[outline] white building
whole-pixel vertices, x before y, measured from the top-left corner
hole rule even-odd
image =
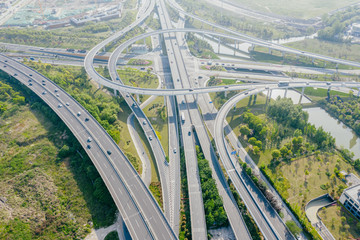
[[[352,35],[356,37],[360,37],[360,23],[354,23],[352,24],[351,35]]]
[[[141,54],[146,53],[148,52],[148,48],[146,44],[133,44],[131,47],[131,51],[135,53]]]
[[[346,189],[345,189],[340,197],[339,201],[358,219],[360,220],[360,184],[353,186]]]

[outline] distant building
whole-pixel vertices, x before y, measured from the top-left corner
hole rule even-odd
[[[355,36],[356,37],[360,37],[360,23],[353,23],[352,26],[351,35]]]
[[[360,184],[353,186],[346,189],[345,189],[340,197],[339,201],[358,219],[360,220]]]
[[[131,50],[132,52],[137,53],[146,53],[148,50],[148,48],[146,44],[133,44]]]
[[[59,28],[63,27],[68,26],[70,25],[70,21],[68,20],[65,20],[61,21],[53,22],[46,24],[45,29],[52,29]]]

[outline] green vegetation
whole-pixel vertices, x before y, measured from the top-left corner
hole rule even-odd
[[[273,50],[270,53],[268,48],[265,48],[260,46],[256,46],[253,51],[250,52],[251,57],[256,61],[273,63],[277,64],[292,65],[298,66],[309,67],[328,68],[335,69],[337,65],[335,63],[327,62],[321,60],[309,58],[304,56],[300,56],[292,54],[283,54],[279,51]],[[337,69],[355,69],[355,67],[344,65],[338,65]],[[298,49],[305,50],[305,49],[299,47]],[[318,52],[319,50],[314,51],[309,52]],[[306,51],[310,51],[307,48]],[[334,54],[330,55],[331,56]]]
[[[235,188],[230,179],[228,178],[227,180],[231,191],[233,195],[241,213],[245,223],[251,235],[253,240],[259,240],[263,239],[262,235],[255,222],[251,215],[244,204]]]
[[[179,238],[180,240],[191,239],[191,228],[190,209],[189,198],[188,189],[185,158],[184,151],[183,147],[180,150],[180,162],[181,184],[181,201],[180,222],[180,229]]]
[[[118,74],[120,78],[125,85],[134,86],[132,87],[153,88],[157,88],[159,83],[159,80],[157,76],[151,73],[151,71],[148,67],[147,71],[142,71],[135,68],[126,67],[118,70]],[[140,102],[143,102],[147,100],[150,96],[148,95],[141,95],[139,96]]]
[[[156,97],[154,101],[145,108],[143,110],[146,115],[150,121],[163,147],[166,156],[170,155],[168,154],[169,149],[168,138],[167,111],[166,107],[164,104],[164,97],[160,96]]]
[[[337,73],[329,74],[309,74],[293,72],[286,72],[287,75],[293,78],[298,78],[309,79],[317,81],[359,81],[360,79],[358,75],[344,75],[338,72]]]
[[[130,65],[140,65],[147,66],[152,65],[152,61],[148,60],[140,59],[130,59],[127,64]]]
[[[360,60],[360,45],[356,44],[340,43],[327,41],[316,39],[304,39],[306,40],[285,44],[287,46],[305,51],[315,53],[322,54],[327,56],[359,62]],[[327,65],[330,68],[329,62]],[[316,65],[321,67],[321,64]],[[354,69],[356,68],[351,68]]]
[[[309,88],[305,88],[304,93],[306,96],[310,97],[313,101],[317,102],[321,100],[322,100],[328,96],[328,91],[327,89],[319,88],[315,88],[307,87]],[[330,96],[336,96],[345,97],[345,98],[349,97],[349,94],[346,93],[333,90],[330,90]],[[298,91],[301,91],[301,89],[298,89]]]
[[[124,4],[124,8],[128,9],[132,9],[136,8],[137,2],[137,0],[126,0]]]
[[[198,164],[200,179],[201,183],[202,193],[206,218],[206,224],[208,228],[217,228],[229,225],[228,219],[223,207],[223,203],[217,190],[215,181],[212,177],[212,171],[209,165],[208,160],[205,159],[203,154],[199,146],[196,146]]]
[[[338,205],[322,208],[319,212],[319,216],[321,217],[322,221],[327,227],[333,235],[335,239],[360,239],[360,224],[358,220],[350,213],[343,207]]]
[[[0,41],[3,42],[38,46],[42,47],[84,49],[90,49],[98,43],[110,36],[112,32],[117,31],[129,25],[135,19],[135,15],[131,12],[127,12],[123,17],[105,22],[95,23],[89,23],[81,27],[69,27],[51,30],[46,30],[41,27],[33,28],[0,28]]]
[[[182,0],[178,2],[184,7],[185,11],[193,13],[211,22],[219,24],[225,27],[233,29],[246,34],[264,39],[270,39],[287,38],[293,36],[299,36],[303,34],[297,30],[293,27],[286,26],[282,24],[264,24],[263,22],[240,15],[229,11],[224,15],[220,10],[219,12],[219,8],[215,7],[207,2],[203,1]],[[204,28],[202,29],[212,30],[212,27],[193,19],[189,19],[186,23],[186,27],[194,27],[199,29]],[[308,31],[311,33],[315,30],[309,27]]]
[[[214,52],[214,51],[212,47],[209,43],[204,40],[200,39],[197,37],[192,33],[188,33],[187,36],[187,43],[190,51],[192,55],[193,55],[200,58],[214,59],[218,59],[219,58]]]
[[[301,2],[294,0],[287,1],[283,0],[278,1],[276,0],[257,0],[253,1],[241,0],[234,0],[232,1],[252,8],[253,9],[260,12],[266,12],[278,14],[293,17],[306,19],[321,16],[333,10],[340,8],[345,7],[351,4],[356,3],[356,0],[345,0],[341,1],[333,0],[322,0],[318,1],[308,0],[302,0]]]
[[[145,24],[150,28],[153,30],[159,30],[161,28],[159,20],[160,19],[154,18],[155,13],[151,13],[149,17],[145,20]]]
[[[211,65],[212,66],[207,65],[205,66],[201,66],[201,69],[205,70],[216,71],[226,71],[226,70],[223,66]]]
[[[339,96],[333,96],[329,98],[331,99],[324,100],[320,102],[322,107],[333,116],[343,122],[348,126],[354,130],[359,136],[360,134],[360,122],[359,124],[360,116],[360,99],[356,97],[354,97],[352,91],[348,100],[340,98]]]
[[[179,13],[176,10],[169,6],[169,4],[165,2],[166,7],[171,20],[171,21],[175,22],[179,22],[178,21],[180,17]]]
[[[128,85],[136,87],[157,88],[159,83],[158,80],[157,76],[151,73],[149,69],[146,71],[142,71],[134,68],[126,67],[126,68],[118,70],[118,73],[120,78],[125,85]]]
[[[320,173],[313,174],[312,171],[321,169],[321,167],[311,167],[310,157],[298,158],[298,156],[311,156],[315,150],[328,151],[333,151],[334,147],[334,139],[321,128],[317,129],[312,125],[307,122],[308,116],[306,112],[303,112],[300,105],[294,105],[290,99],[279,99],[270,103],[265,113],[255,105],[250,107],[261,113],[256,115],[249,111],[245,111],[239,116],[239,120],[232,118],[229,122],[233,128],[237,128],[241,135],[241,139],[247,150],[254,160],[261,168],[261,170],[281,195],[285,203],[287,203],[297,217],[304,228],[308,232],[317,240],[318,235],[307,219],[304,210],[305,203],[313,197],[319,196],[320,186],[319,182],[309,181],[310,176],[321,177]],[[327,180],[322,182],[328,186],[326,190],[335,197],[343,190],[343,185],[337,181],[332,178],[341,178],[339,174],[340,169],[352,168],[349,164],[344,161],[337,162],[337,155],[331,154],[327,157],[329,155],[322,155],[317,158],[325,158],[325,162],[335,162],[333,167],[335,176],[330,179],[334,182]],[[268,196],[262,186],[252,174],[250,169],[245,166],[243,168],[264,193],[276,210],[277,205],[272,196]],[[299,164],[303,161],[307,161],[302,171]],[[324,173],[323,180],[331,178]],[[242,122],[243,124],[233,126],[237,122]],[[297,188],[297,184],[302,185]]]
[[[360,7],[358,6],[352,6],[354,7],[350,7],[345,11],[340,11],[330,15],[326,14],[322,17],[322,21],[325,26],[325,28],[320,30],[318,33],[318,38],[321,39],[326,40],[343,42],[343,37],[347,26],[351,25],[352,23],[357,22],[360,20],[359,13],[360,15]]]
[[[286,225],[294,236],[298,236],[300,234],[301,230],[302,229],[298,227],[295,222],[290,220],[291,221],[286,221]]]
[[[0,145],[2,156],[0,160],[0,188],[3,206],[0,212],[0,239],[54,239],[83,238],[89,233],[92,223],[95,227],[108,226],[113,222],[116,209],[111,197],[89,158],[72,134],[52,110],[27,88],[12,79],[8,80],[8,75],[2,74],[1,81],[0,101],[2,108],[1,112]],[[66,76],[70,81],[75,79],[70,71]],[[77,85],[81,82],[78,78]]]
[[[161,183],[159,182],[152,182],[149,187],[149,188],[153,195],[159,205],[161,209],[163,209],[163,205],[162,192]]]
[[[117,231],[113,231],[108,234],[107,235],[104,239],[105,240],[120,240]]]

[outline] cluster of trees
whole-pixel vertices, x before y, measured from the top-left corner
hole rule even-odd
[[[44,64],[37,62],[30,61],[30,62],[25,61],[29,66],[39,71],[47,77],[51,79],[62,88],[63,88],[71,95],[99,122],[115,141],[116,143],[120,143],[120,136],[118,114],[121,112],[120,105],[123,100],[119,98],[108,98],[103,94],[95,94],[96,91],[88,80],[84,67],[80,71],[76,71],[68,67],[60,66],[55,66],[48,64]]]
[[[336,13],[331,15],[327,14],[325,14],[322,18],[323,23],[326,27],[318,32],[318,38],[326,40],[335,41],[342,41],[342,37],[345,30],[347,26],[351,24],[360,20],[359,13],[360,15],[360,7],[358,6],[351,6],[353,7],[349,7],[346,11],[339,11]]]
[[[318,128],[308,122],[308,113],[302,111],[301,105],[293,105],[291,99],[278,99],[269,105],[267,112],[267,116],[259,115],[260,116],[255,115],[249,111],[244,112],[242,117],[244,124],[240,128],[240,133],[248,142],[251,146],[252,151],[255,155],[259,155],[261,151],[267,147],[271,147],[276,143],[278,149],[273,150],[272,155],[273,159],[277,160],[281,158],[289,160],[293,157],[313,151],[317,149],[332,149],[335,145],[335,140],[329,133],[324,131],[322,127]],[[287,138],[291,138],[291,140],[285,144],[283,144],[283,140]],[[275,121],[271,122],[270,118]],[[272,128],[268,128],[271,124]]]
[[[266,125],[266,121],[258,116],[255,115],[249,111],[248,111],[243,114],[243,119],[244,123],[246,123],[249,128],[250,131],[247,130],[249,129],[243,128],[242,131],[244,133],[250,133],[245,135],[249,136],[249,134],[257,139],[261,140],[261,141],[266,139],[269,130],[268,127]]]
[[[353,129],[356,133],[360,135],[360,99],[358,98],[353,97],[351,93],[351,95],[350,99],[349,99],[345,101],[345,100],[337,96],[333,96],[329,99],[326,101],[321,101],[322,106],[324,107],[326,111],[330,113],[330,114],[346,124],[348,126]]]
[[[14,104],[24,104],[25,102],[25,97],[20,95],[20,93],[19,92],[14,90],[11,86],[3,82],[0,82],[0,116],[6,112],[9,108],[9,104],[13,103]]]
[[[301,105],[294,105],[291,99],[289,98],[281,98],[283,99],[278,98],[276,101],[272,101],[269,106],[267,111],[267,115],[271,118],[275,120],[282,125],[287,127],[291,127],[295,129],[303,129],[305,126],[308,120],[308,113],[302,111],[302,109]]]
[[[116,31],[129,25],[135,18],[135,14],[131,12],[127,12],[121,19],[122,20],[116,19],[100,23],[89,23],[74,30],[74,27],[63,28],[51,30],[47,30],[38,28],[4,28],[0,29],[0,41],[3,42],[38,46],[45,47],[58,47],[80,49],[85,49],[95,45],[107,37],[106,33],[110,33],[110,31]],[[93,34],[95,33],[103,33],[101,34]]]
[[[187,36],[187,41],[189,49],[192,54],[197,57],[212,59],[216,59],[218,58],[214,52],[214,51],[211,45],[207,42],[196,37],[195,36],[193,33],[188,33]]]
[[[205,211],[206,217],[206,221],[208,228],[216,228],[228,225],[228,219],[223,207],[223,203],[217,190],[215,181],[212,176],[212,171],[207,160],[204,157],[199,146],[196,146],[197,157],[198,161],[199,172],[201,183],[202,192]]]

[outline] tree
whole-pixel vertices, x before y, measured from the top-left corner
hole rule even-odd
[[[253,148],[253,152],[255,155],[259,155],[260,151],[260,148],[258,146],[254,146]]]
[[[246,125],[242,125],[240,128],[240,132],[242,136],[248,136],[250,133],[251,132],[248,126]]]
[[[273,150],[271,154],[273,158],[273,159],[277,160],[281,155],[281,152],[279,150],[275,149],[276,150]]]
[[[288,154],[288,150],[289,151],[287,147],[285,146],[283,146],[280,150],[281,156],[284,158],[286,158]]]
[[[300,234],[301,230],[301,228],[297,226],[295,222],[293,221],[286,221],[286,225],[294,236],[298,236]]]
[[[250,144],[254,146],[256,145],[256,143],[257,139],[254,137],[252,137],[248,140],[249,144]]]

